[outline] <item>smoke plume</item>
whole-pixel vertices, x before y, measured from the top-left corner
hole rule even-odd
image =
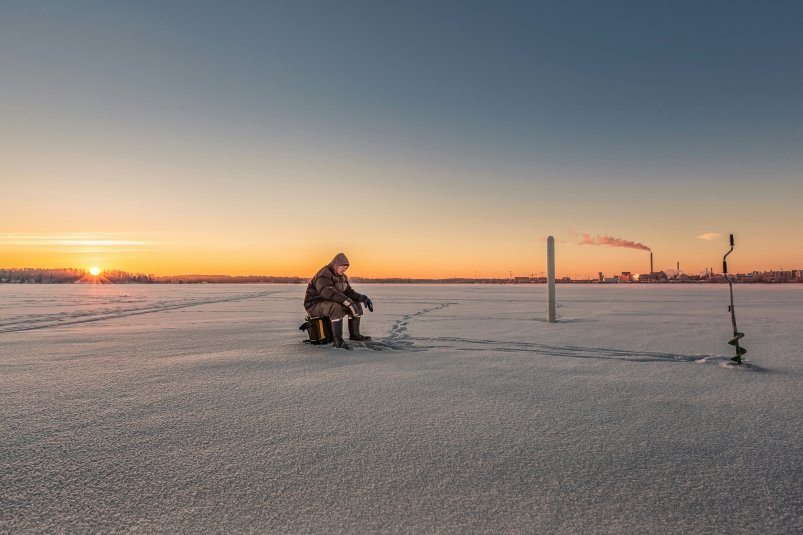
[[[648,247],[640,243],[603,235],[602,236],[598,235],[592,238],[589,234],[584,234],[579,244],[582,245],[602,245],[606,246],[628,248],[650,251],[652,250]]]

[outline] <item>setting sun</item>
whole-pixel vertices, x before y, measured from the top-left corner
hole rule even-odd
[[[97,276],[101,273],[101,269],[99,267],[95,266],[94,266],[89,269],[89,273],[93,276]]]

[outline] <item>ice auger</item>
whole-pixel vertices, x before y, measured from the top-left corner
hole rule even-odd
[[[730,305],[728,309],[731,314],[733,329],[733,338],[728,343],[734,346],[736,354],[730,360],[738,364],[742,364],[741,356],[746,354],[747,350],[739,345],[739,340],[744,337],[744,333],[738,332],[735,316],[735,310],[733,300],[733,291],[732,282],[728,274],[726,257],[733,251],[734,245],[734,239],[733,234],[730,234],[730,250],[723,256],[723,274],[729,285],[730,293]]]

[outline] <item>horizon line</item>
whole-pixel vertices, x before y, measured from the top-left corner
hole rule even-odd
[[[133,277],[144,277],[160,279],[180,279],[185,278],[204,279],[225,278],[240,279],[257,278],[308,280],[312,277],[295,275],[254,274],[238,275],[220,273],[216,274],[190,273],[168,275],[140,272],[131,272],[120,269],[103,269],[96,275],[92,275],[90,269],[65,267],[56,268],[50,267],[45,268],[37,267],[10,268],[0,267],[0,272],[9,271],[60,272],[74,272],[81,273],[89,277],[102,278],[104,273]],[[395,280],[404,281],[495,281],[548,281],[546,276],[532,276],[489,277],[465,276],[435,277],[394,276],[371,277],[367,276],[354,276],[348,278],[365,282],[378,281],[391,281]],[[803,269],[776,270],[760,271],[756,270],[730,274],[735,276],[762,275],[777,273],[797,273],[797,278],[803,278]],[[626,271],[605,277],[604,272],[597,272],[606,279],[619,278],[623,276],[651,277],[660,274],[667,276],[667,271],[660,270],[649,273],[637,273]],[[569,275],[556,276],[555,281],[599,281],[600,277],[590,277],[586,274],[582,277],[573,277]],[[674,273],[673,277],[683,276],[688,277],[723,277],[724,274],[706,270],[705,274]]]

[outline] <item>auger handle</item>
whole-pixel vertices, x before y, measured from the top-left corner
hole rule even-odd
[[[730,250],[724,255],[723,260],[723,274],[727,274],[728,273],[726,257],[733,251],[734,243],[734,239],[733,234],[730,234],[729,243],[730,241]]]

